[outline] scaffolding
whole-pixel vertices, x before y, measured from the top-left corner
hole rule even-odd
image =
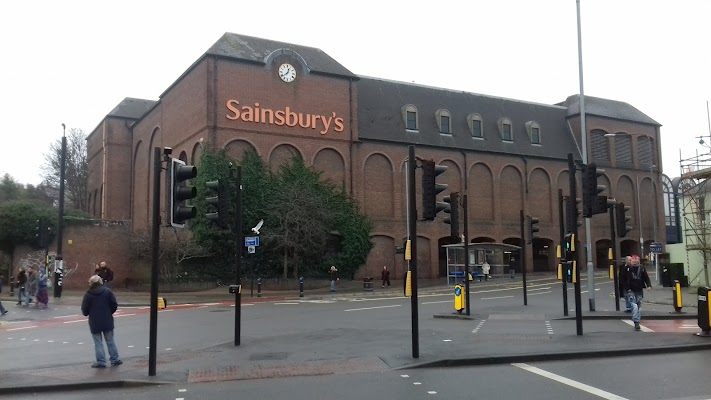
[[[690,282],[699,282],[706,286],[709,286],[709,262],[711,255],[711,152],[702,154],[686,159],[680,158],[681,177],[678,189],[680,212],[682,216],[683,238],[685,245],[687,264]],[[703,282],[700,281],[703,274]]]

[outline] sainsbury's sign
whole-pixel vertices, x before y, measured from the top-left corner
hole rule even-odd
[[[226,102],[227,113],[225,117],[229,120],[280,126],[295,127],[318,130],[321,135],[327,134],[331,129],[336,132],[342,132],[344,129],[344,123],[343,118],[337,116],[336,112],[332,112],[330,116],[326,115],[314,114],[293,111],[289,106],[275,110],[270,108],[262,107],[256,101],[253,105],[240,105],[239,100],[231,99]]]

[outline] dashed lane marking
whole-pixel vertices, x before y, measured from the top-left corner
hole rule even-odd
[[[474,334],[475,334],[479,331],[486,321],[487,320],[483,320],[479,322],[479,323],[472,332]]]
[[[344,310],[345,312],[354,311],[370,310],[374,309],[391,308],[396,307],[400,307],[401,305],[397,304],[399,305],[390,305],[386,306],[370,307],[366,308],[350,309]]]
[[[588,385],[541,369],[524,363],[512,363],[511,365],[555,381],[592,394],[608,400],[629,400],[625,398],[614,394]]]
[[[552,291],[547,291],[543,292],[539,292],[533,293],[528,294],[528,296],[532,296],[536,295],[547,294],[552,293]]]
[[[426,302],[420,303],[423,305],[429,304],[433,304],[448,303],[452,301],[450,300],[443,300],[445,301],[440,301]]]
[[[512,296],[503,296],[493,297],[483,298],[480,300],[489,300],[498,299],[509,298],[513,298],[514,296],[510,295]]]
[[[548,334],[553,335],[554,333],[552,326],[550,322],[551,321],[545,321],[546,326]]]
[[[30,326],[15,328],[7,329],[7,331],[13,331],[29,329],[36,328],[39,326],[32,325],[34,326]],[[23,338],[22,340],[24,340]]]

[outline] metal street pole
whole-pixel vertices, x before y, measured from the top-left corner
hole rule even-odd
[[[463,226],[464,232],[464,251],[465,283],[465,292],[466,314],[468,317],[470,314],[470,297],[469,268],[470,268],[469,261],[469,243],[468,220],[468,198],[466,192],[463,196],[463,214],[464,222]]]
[[[411,318],[412,340],[412,358],[419,358],[419,338],[418,315],[417,284],[417,252],[416,205],[415,174],[417,166],[415,155],[415,146],[411,145],[409,147],[407,180],[408,198],[408,239],[411,240],[411,258],[410,262],[411,280]]]
[[[576,315],[576,329],[577,335],[583,335],[582,313],[579,260],[580,261],[579,251],[578,228],[577,220],[568,222],[572,229],[571,233],[574,235],[574,242],[575,252],[572,260],[575,266],[574,290]],[[572,218],[577,219],[577,195],[576,172],[576,168],[572,153],[568,153],[569,180],[569,186],[570,204],[572,208],[570,215]]]
[[[585,104],[583,70],[582,45],[580,0],[576,0],[577,10],[578,55],[579,67],[580,103],[581,134],[582,148],[582,159],[584,164],[588,164]],[[592,248],[591,225],[590,218],[585,218],[586,244],[586,264],[588,280],[587,283],[588,288],[589,306],[590,311],[595,311],[594,269],[593,268],[592,254],[593,250]]]
[[[526,248],[527,246],[525,238],[525,232],[524,211],[520,209],[520,233],[521,249],[520,254],[521,260],[522,272],[523,286],[522,284],[523,293],[524,305],[527,305],[527,299],[526,276],[527,263]]]
[[[617,243],[615,226],[615,210],[618,205],[613,205],[615,206],[609,208],[609,218],[611,237],[612,260],[613,264],[614,284],[615,301],[616,311],[620,311],[619,299],[620,299],[618,276],[618,267],[617,256],[619,253],[617,249]]]
[[[561,269],[561,276],[563,296],[564,316],[568,316],[568,308],[567,285],[567,274],[564,273],[563,267],[564,263],[563,262],[565,251],[564,245],[565,237],[565,228],[564,209],[563,211],[564,204],[564,200],[563,193],[562,189],[558,189],[559,220],[559,230],[560,234],[559,247],[561,254],[559,261],[559,266]]]
[[[235,166],[236,204],[236,218],[235,225],[236,236],[235,273],[235,283],[237,286],[235,293],[235,310],[234,333],[234,345],[239,346],[241,342],[241,252],[243,244],[242,223],[242,195],[241,172],[241,166]]]
[[[61,160],[59,186],[58,220],[57,237],[57,253],[55,259],[54,295],[55,298],[61,298],[62,292],[63,268],[63,251],[62,247],[63,243],[64,208],[65,184],[66,156],[67,150],[66,135],[65,137],[66,127],[62,122],[63,131],[61,153]]]
[[[157,319],[159,264],[159,244],[160,222],[160,178],[162,169],[161,158],[161,148],[155,147],[153,154],[154,163],[153,166],[153,191],[152,214],[152,228],[151,232],[152,252],[151,277],[150,312],[149,331],[149,376],[156,376],[157,347]],[[168,154],[165,159],[169,159]]]

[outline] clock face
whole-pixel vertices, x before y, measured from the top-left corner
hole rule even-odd
[[[285,82],[293,82],[296,78],[296,70],[291,64],[285,63],[279,67],[278,73],[280,78]]]

